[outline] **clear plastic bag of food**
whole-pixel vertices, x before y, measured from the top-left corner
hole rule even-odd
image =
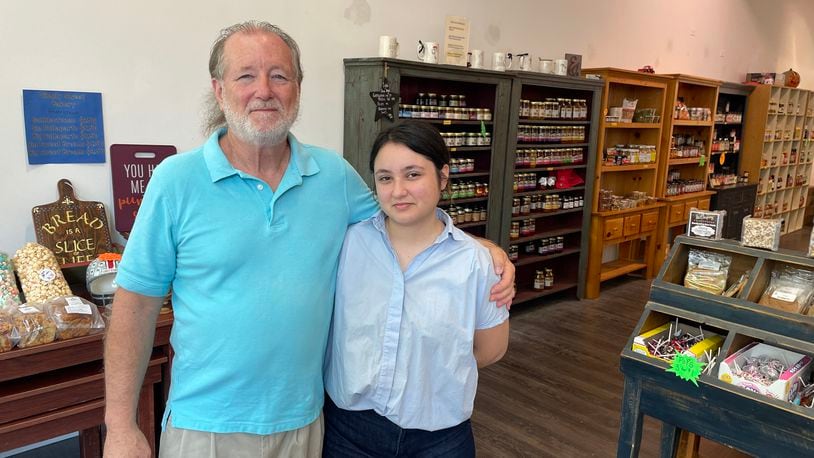
[[[813,228],[810,236],[808,250],[807,255],[810,257],[814,257],[814,228]]]
[[[741,243],[743,246],[767,249],[774,251],[779,249],[782,221],[779,219],[766,219],[754,218],[748,216],[743,219],[741,239]]]
[[[21,304],[20,295],[16,283],[13,266],[10,257],[5,253],[0,251],[0,307],[15,305]]]
[[[814,271],[783,264],[776,267],[772,272],[770,281],[757,303],[765,306],[793,313],[803,313],[807,311],[814,292]]]
[[[56,336],[56,325],[53,321],[42,308],[41,304],[26,303],[17,307],[12,308],[12,313],[15,327],[19,335],[18,348],[26,348],[46,344],[54,341]]]
[[[55,298],[72,294],[53,252],[44,246],[30,242],[16,252],[14,259],[14,266],[20,279],[26,302],[33,303],[41,303]]]
[[[6,307],[0,305],[0,353],[6,352],[12,349],[19,342],[19,335],[14,324],[13,316],[10,308]]]
[[[726,288],[726,284],[731,260],[730,256],[719,253],[695,249],[690,249],[688,257],[688,264],[687,271],[684,278],[684,286],[693,289],[710,293],[710,294],[721,295]]]
[[[82,298],[74,296],[65,296],[46,302],[42,307],[56,326],[56,340],[64,340],[72,338],[79,337],[103,330],[105,325],[96,305]]]

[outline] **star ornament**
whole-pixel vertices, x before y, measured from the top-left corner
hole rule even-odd
[[[683,380],[690,381],[698,387],[697,379],[698,380],[706,363],[700,362],[694,357],[678,353],[672,361],[671,367],[666,370],[666,372],[671,372]]]
[[[371,91],[370,96],[376,106],[375,121],[386,118],[394,122],[394,107],[398,101],[399,97],[399,93],[393,93],[390,88],[387,78],[383,78],[381,88],[379,91]]]

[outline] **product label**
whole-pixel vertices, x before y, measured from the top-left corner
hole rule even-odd
[[[794,302],[802,291],[800,288],[790,287],[780,287],[775,291],[771,294],[771,298],[787,302]]]
[[[708,270],[719,271],[721,268],[720,263],[715,261],[709,260],[703,260],[699,262],[698,267],[702,269]]]
[[[65,307],[65,311],[70,314],[83,314],[88,315],[92,314],[92,312],[89,304],[86,303],[77,297],[65,297],[67,304]]]
[[[56,274],[53,269],[48,268],[44,268],[39,271],[39,277],[43,282],[48,283],[53,282],[56,278]]]
[[[23,306],[18,308],[19,311],[26,314],[36,313],[40,313],[39,309],[29,306]]]

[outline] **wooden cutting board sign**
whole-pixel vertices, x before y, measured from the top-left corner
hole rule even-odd
[[[55,202],[34,207],[32,213],[37,241],[54,252],[60,265],[86,262],[90,262],[102,253],[111,251],[112,247],[107,219],[104,205],[100,202],[77,200],[72,182],[62,178],[58,183],[59,199]]]

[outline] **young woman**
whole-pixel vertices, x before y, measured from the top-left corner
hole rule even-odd
[[[400,123],[380,133],[373,146],[370,161],[381,211],[370,219],[349,227],[340,257],[335,307],[326,365],[325,435],[323,457],[402,456],[474,457],[475,453],[470,420],[477,385],[478,369],[498,361],[506,351],[508,340],[508,311],[489,301],[489,288],[497,281],[487,249],[453,225],[449,216],[436,207],[449,176],[449,153],[440,134],[433,126],[417,121]]]

